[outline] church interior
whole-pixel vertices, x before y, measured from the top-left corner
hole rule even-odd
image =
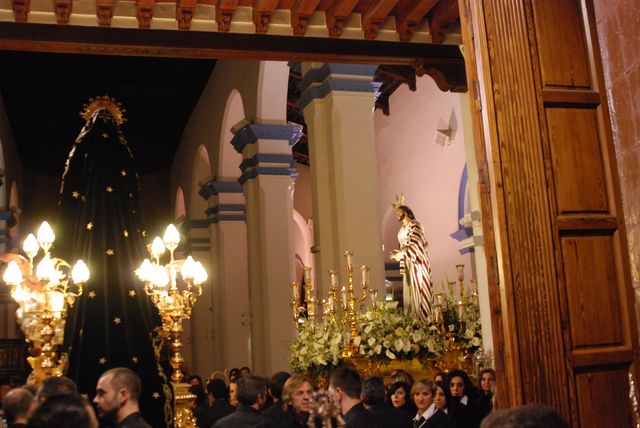
[[[403,268],[389,256],[399,246],[395,203],[401,194],[422,226],[430,259],[430,276],[434,295],[459,285],[457,300],[472,292],[478,306],[477,324],[486,363],[497,370],[496,408],[536,402],[552,405],[572,426],[603,426],[603,409],[617,406],[612,427],[638,424],[638,324],[635,308],[640,288],[639,182],[638,95],[640,64],[631,47],[640,35],[625,8],[639,9],[632,1],[569,1],[563,4],[409,0],[381,1],[131,1],[93,0],[42,2],[0,1],[0,189],[1,253],[20,253],[23,240],[45,220],[55,228],[72,189],[61,181],[71,168],[70,161],[90,122],[81,112],[97,97],[113,97],[124,117],[118,126],[138,176],[137,200],[143,225],[138,236],[145,246],[171,222],[178,228],[181,242],[175,256],[200,260],[208,274],[181,335],[184,372],[207,376],[243,365],[264,376],[290,368],[290,344],[300,332],[297,315],[292,313],[292,283],[310,281],[318,298],[331,292],[335,269],[341,286],[354,264],[359,287],[359,265],[369,267],[362,275],[381,302],[396,300],[403,306]],[[24,337],[7,284],[0,285],[0,374],[28,373]],[[142,313],[152,307],[142,283],[127,285],[143,303]],[[70,311],[63,347],[81,330]],[[92,301],[90,281],[76,303],[77,312]],[[93,371],[112,367],[95,357]]]

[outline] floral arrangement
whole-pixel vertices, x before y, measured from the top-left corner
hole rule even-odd
[[[290,355],[289,362],[293,370],[297,372],[315,372],[320,373],[330,370],[338,364],[341,358],[345,339],[340,327],[336,324],[328,323],[322,323],[316,324],[312,322],[303,322],[300,326],[297,337],[290,344]]]
[[[389,360],[402,359],[409,360],[414,357],[435,358],[442,354],[444,343],[442,336],[438,334],[437,328],[431,323],[422,323],[404,314],[397,307],[399,302],[386,302],[369,309],[361,318],[359,324],[359,335],[353,338],[353,343],[358,349],[358,353],[374,360]]]
[[[438,293],[436,296],[438,303],[435,310],[440,312],[441,316],[436,324],[440,324],[439,329],[443,331],[448,337],[454,338],[455,342],[462,346],[468,353],[472,353],[479,349],[482,345],[480,314],[476,291],[470,295],[463,292],[464,288],[464,284],[462,284],[460,296],[458,301],[453,285],[450,281],[448,293]]]

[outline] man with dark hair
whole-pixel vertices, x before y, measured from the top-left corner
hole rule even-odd
[[[252,375],[238,377],[237,383],[236,396],[239,403],[237,410],[233,413],[219,420],[214,424],[213,428],[275,428],[273,422],[259,413],[266,400],[266,383],[263,378]]]
[[[362,396],[364,407],[386,428],[404,428],[406,425],[406,420],[398,416],[398,412],[386,403],[386,392],[384,383],[382,378],[377,376],[369,376],[362,381]]]
[[[329,392],[340,409],[346,423],[345,428],[383,428],[383,425],[368,411],[365,408],[361,402],[361,392],[362,388],[360,376],[357,371],[349,367],[340,367],[333,371],[330,380]]]
[[[80,397],[76,395],[61,395],[48,398],[37,407],[29,421],[28,428],[67,428],[90,427],[90,421],[89,416]]]
[[[93,401],[97,407],[100,418],[116,424],[116,428],[151,428],[149,424],[145,421],[140,413],[139,404],[139,400],[141,393],[141,381],[137,374],[128,368],[119,367],[108,370],[99,378],[96,389],[96,395]]]
[[[56,377],[58,376],[49,376],[43,380],[37,391],[35,398],[38,404],[40,404],[51,398],[64,395],[78,395],[77,384],[71,379],[64,376]]]
[[[283,387],[285,383],[291,376],[288,372],[281,371],[283,372],[278,372],[271,377],[268,383],[268,393],[273,401],[272,405],[263,411],[263,415],[273,421],[277,426],[288,419],[284,411],[282,400]]]
[[[22,428],[26,426],[34,406],[34,396],[28,389],[22,388],[13,388],[4,396],[3,405],[4,415],[9,428]]]
[[[235,408],[229,404],[229,395],[225,381],[215,378],[209,381],[206,385],[207,394],[209,406],[202,413],[198,421],[201,428],[209,428],[220,419],[234,412]]]
[[[481,428],[568,428],[569,426],[555,410],[548,406],[540,404],[530,404],[494,412],[487,417],[481,424]]]

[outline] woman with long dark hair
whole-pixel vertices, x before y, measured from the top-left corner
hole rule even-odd
[[[453,370],[448,375],[448,379],[449,389],[452,397],[449,407],[449,414],[453,420],[454,424],[454,428],[476,428],[479,426],[476,408],[477,393],[469,377],[465,371],[461,370]]]
[[[411,398],[411,386],[405,382],[400,381],[392,384],[387,393],[387,403],[398,412],[398,418],[402,418],[406,421],[407,427],[417,410]]]

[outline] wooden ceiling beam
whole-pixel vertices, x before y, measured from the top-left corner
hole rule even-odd
[[[342,33],[345,22],[348,20],[359,0],[336,0],[330,8],[326,12],[326,23],[331,37],[340,37]]]
[[[136,15],[138,22],[139,28],[148,29],[150,28],[155,4],[155,0],[137,0],[136,5]]]
[[[218,24],[218,31],[224,32],[228,32],[230,28],[230,24],[236,9],[238,5],[239,0],[218,0],[216,4],[216,20]]]
[[[380,26],[384,23],[392,9],[396,6],[399,0],[376,0],[367,10],[363,15],[362,20],[362,26],[366,39],[374,39],[377,37]]]
[[[396,29],[399,35],[400,40],[405,41],[410,41],[413,37],[414,30],[422,21],[427,14],[438,2],[438,0],[413,0],[396,15]]]
[[[445,29],[450,24],[456,22],[459,18],[459,9],[458,0],[440,0],[429,13],[429,28],[433,43],[443,43],[446,37]]]
[[[261,34],[266,34],[268,30],[270,20],[273,13],[278,5],[278,0],[256,0],[253,10],[253,21],[256,29],[256,33]]]
[[[197,0],[176,0],[176,19],[178,22],[178,26],[180,30],[189,30],[197,2]]]
[[[14,14],[14,18],[16,22],[27,22],[28,14],[30,10],[30,0],[12,0],[12,7]]]
[[[291,11],[291,23],[294,35],[300,36],[305,34],[307,29],[309,19],[313,14],[315,12],[320,0],[297,0]]]

